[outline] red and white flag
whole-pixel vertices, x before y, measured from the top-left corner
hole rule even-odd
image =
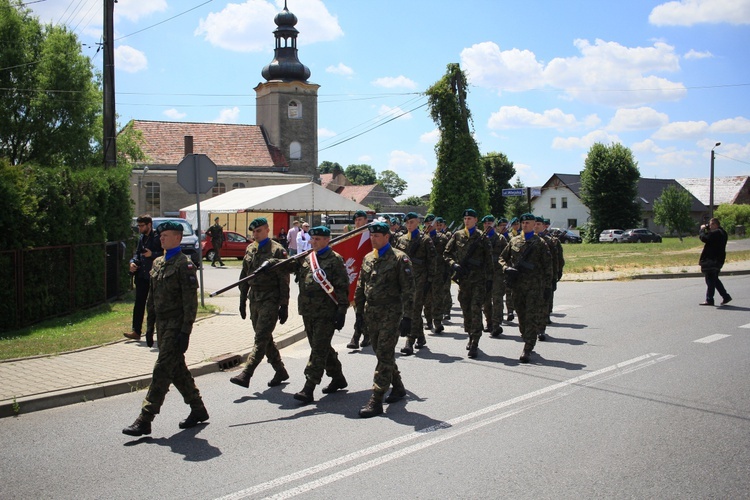
[[[363,259],[373,249],[371,243],[369,229],[364,231],[335,245],[335,249],[343,258],[349,278],[349,302],[351,303],[354,299],[354,294]]]

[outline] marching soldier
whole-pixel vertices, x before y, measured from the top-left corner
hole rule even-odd
[[[357,349],[360,347],[365,348],[371,344],[369,335],[367,332],[364,324],[355,325],[354,332],[351,340],[347,345],[347,349]],[[357,210],[354,215],[353,220],[355,230],[356,229],[368,224],[368,218],[366,212],[362,210]],[[362,343],[359,342],[360,337],[362,337]]]
[[[565,263],[563,253],[563,247],[561,241],[555,236],[549,232],[550,220],[544,217],[543,224],[542,235],[548,243],[551,253],[553,266],[552,289],[545,320],[545,330],[547,325],[551,323],[551,315],[554,304],[554,295],[557,288],[557,284],[560,280],[563,274],[563,268]],[[538,337],[542,341],[546,340],[546,333],[544,332]]]
[[[407,394],[395,361],[395,349],[399,333],[405,337],[411,330],[412,315],[415,290],[415,286],[411,263],[408,256],[396,249],[392,248],[389,242],[390,233],[388,225],[384,223],[374,223],[370,229],[370,237],[374,250],[364,258],[355,294],[356,322],[366,322],[377,359],[371,398],[359,412],[360,417],[369,418],[383,413],[383,398],[388,388],[392,386],[391,392],[386,400],[387,403],[397,402]]]
[[[191,373],[186,365],[185,356],[197,311],[197,282],[194,263],[179,249],[183,231],[182,225],[176,222],[168,221],[157,227],[162,247],[165,253],[154,261],[150,274],[150,291],[147,302],[148,312],[148,330],[153,331],[157,327],[159,354],[153,370],[152,382],[142,405],[141,413],[132,425],[121,430],[124,434],[132,436],[147,435],[151,433],[151,423],[160,410],[170,386],[173,383],[191,409],[189,416],[178,424],[181,429],[189,428],[207,420],[209,416]],[[153,340],[148,340],[150,348]]]
[[[425,218],[425,229],[435,248],[435,274],[430,288],[425,299],[424,313],[428,326],[434,326],[434,333],[439,334],[444,331],[443,320],[446,294],[450,295],[450,277],[448,271],[448,267],[443,256],[448,239],[444,234],[438,231],[436,223],[437,219],[433,214],[428,214]],[[448,288],[446,292],[446,285]]]
[[[511,238],[518,235],[520,232],[520,223],[517,217],[512,217],[509,222],[505,232],[506,239],[510,242]],[[508,311],[507,316],[507,321],[508,323],[512,322],[515,318],[513,300],[513,292],[511,288],[506,286],[506,303]]]
[[[478,220],[476,210],[468,209],[463,212],[464,229],[455,232],[446,246],[444,255],[453,272],[459,284],[459,300],[463,314],[464,322],[464,329],[469,335],[469,341],[467,345],[468,354],[469,358],[476,358],[478,354],[478,344],[482,334],[482,307],[485,296],[491,290],[492,282],[486,271],[492,267],[491,249],[488,240],[476,226]]]
[[[389,221],[390,225],[390,233],[389,242],[391,246],[396,247],[398,240],[405,232],[401,224],[401,221],[396,217],[391,217]]]
[[[406,233],[399,238],[396,247],[407,255],[412,264],[413,274],[416,288],[413,304],[413,310],[410,315],[411,319],[411,332],[407,334],[406,342],[400,352],[408,356],[414,353],[415,341],[417,349],[421,349],[426,343],[422,320],[422,310],[424,306],[426,294],[430,288],[435,277],[436,261],[435,249],[432,240],[421,232],[419,228],[419,216],[414,212],[410,212],[405,216]]]
[[[482,220],[485,230],[485,235],[489,240],[492,253],[492,265],[491,269],[492,279],[492,290],[486,296],[483,308],[487,326],[485,331],[490,332],[492,337],[498,337],[502,334],[503,330],[502,326],[504,307],[503,303],[506,289],[502,269],[499,263],[499,257],[505,247],[508,243],[503,233],[507,224],[507,219],[501,218],[496,231],[495,224],[495,217],[491,215],[487,215]]]
[[[246,319],[246,302],[250,300],[250,316],[255,334],[254,345],[240,374],[230,378],[231,383],[248,388],[252,376],[265,355],[275,371],[275,375],[268,383],[269,387],[278,386],[289,377],[273,338],[273,332],[277,322],[284,324],[288,318],[289,286],[289,274],[279,268],[269,271],[265,269],[289,256],[283,246],[269,237],[270,231],[266,217],[253,219],[248,228],[253,234],[254,241],[247,247],[243,262],[240,280],[256,272],[255,277],[249,281],[243,281],[240,285],[240,302],[239,309],[242,319]]]
[[[500,260],[508,285],[513,291],[513,300],[518,315],[519,329],[525,344],[519,360],[523,363],[528,363],[537,340],[537,336],[543,329],[543,315],[539,313],[551,293],[552,259],[545,242],[534,232],[535,218],[533,214],[527,213],[520,216],[522,233],[512,238],[510,242],[502,252]]]
[[[443,320],[450,320],[453,304],[453,300],[451,292],[451,279],[452,271],[445,260],[444,256],[444,245],[441,250],[440,255],[443,256],[443,261],[445,265],[445,272],[444,272],[442,285],[443,295],[441,311],[443,314]],[[444,217],[436,217],[437,233],[444,235],[445,246],[452,236],[452,232],[450,231]]]

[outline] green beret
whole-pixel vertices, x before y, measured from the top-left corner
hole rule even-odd
[[[536,219],[536,217],[531,213],[525,213],[520,216],[520,220],[521,222],[526,221],[535,221]]]
[[[178,231],[183,234],[184,227],[179,222],[173,221],[167,221],[160,224],[157,228],[157,232],[161,233],[165,231]]]
[[[513,217],[509,222],[509,225],[512,225],[519,222],[519,219],[517,217]]]
[[[436,218],[434,214],[427,214],[425,217],[424,221],[427,222],[431,222],[435,220],[436,220]]]
[[[497,222],[500,224],[508,224],[508,219],[503,217],[502,217],[497,220]]]
[[[355,219],[359,217],[363,217],[367,218],[367,215],[365,211],[361,210],[358,210],[354,213],[353,218],[354,219]]]
[[[393,217],[391,218],[390,219],[390,224],[393,225],[400,224],[399,218]]]
[[[481,220],[482,223],[487,222],[495,222],[496,219],[495,218],[493,215],[489,214],[490,215],[485,215]]]
[[[325,226],[317,226],[310,229],[309,234],[312,236],[321,236],[330,237],[331,233],[329,228]]]
[[[545,219],[544,217],[543,222],[545,225],[549,225],[551,224],[550,219],[546,218]]]
[[[540,216],[536,216],[535,219],[536,222],[540,222],[543,223],[544,221],[544,219]]]
[[[255,219],[250,223],[249,228],[251,231],[256,229],[257,228],[268,224],[268,223],[267,219],[263,217],[260,217]]]
[[[469,208],[463,211],[463,217],[467,217],[467,216],[476,218],[478,217],[477,212],[473,209]]]
[[[445,223],[445,219],[443,217],[437,216],[439,217],[436,217],[435,221],[439,223]]]
[[[390,229],[388,225],[386,223],[382,222],[378,222],[370,225],[369,230],[371,233],[384,234],[390,234]]]
[[[406,214],[405,219],[405,220],[418,219],[419,217],[420,216],[416,213],[414,212],[410,212]]]

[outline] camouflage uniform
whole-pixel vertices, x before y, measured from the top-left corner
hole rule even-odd
[[[403,386],[400,373],[396,364],[394,350],[399,337],[398,329],[400,318],[410,318],[412,313],[415,293],[415,283],[411,263],[408,257],[402,252],[387,245],[381,257],[377,249],[364,257],[355,294],[355,305],[357,314],[363,314],[366,327],[368,331],[377,360],[373,383],[373,393],[382,399],[389,386]]]
[[[289,274],[281,269],[277,268],[271,271],[261,272],[250,281],[244,281],[239,286],[242,304],[246,297],[250,303],[250,315],[255,336],[253,347],[242,370],[251,376],[265,355],[277,374],[287,374],[280,355],[273,339],[273,332],[279,317],[279,310],[280,306],[288,307],[289,297]],[[281,244],[268,238],[267,243],[260,247],[257,241],[248,246],[244,257],[240,279],[251,274],[259,268],[264,262],[269,261],[271,265],[288,257],[287,253]]]
[[[450,319],[453,305],[453,299],[451,290],[452,282],[451,275],[452,277],[452,271],[444,256],[444,250],[445,246],[444,245],[441,254],[446,267],[444,287],[444,292],[442,306],[443,319]],[[442,231],[445,241],[446,246],[448,242],[452,238],[453,232],[446,230]]]
[[[413,354],[412,346],[416,340],[418,349],[422,347],[426,342],[424,334],[422,318],[422,310],[425,304],[426,293],[436,279],[436,251],[431,238],[417,230],[410,233],[406,233],[399,238],[396,247],[407,255],[411,261],[415,285],[415,294],[413,302],[413,310],[407,315],[412,318],[411,331],[407,336],[405,350],[408,346],[406,354]]]
[[[491,268],[493,285],[491,292],[486,295],[483,307],[484,315],[488,326],[487,330],[491,332],[494,337],[502,333],[502,325],[504,309],[503,301],[506,293],[506,288],[502,268],[499,262],[500,255],[509,242],[505,238],[502,234],[494,233],[488,237],[492,253],[492,263]]]
[[[536,234],[527,240],[523,234],[513,237],[500,256],[500,262],[504,272],[508,275],[508,268],[518,269],[518,277],[512,286],[514,303],[518,316],[519,330],[525,343],[524,352],[527,356],[535,346],[538,334],[543,331],[544,324],[541,312],[544,305],[545,290],[551,290],[552,266],[552,258],[544,241]]]
[[[196,316],[198,304],[196,291],[198,287],[195,267],[190,258],[179,252],[168,260],[163,255],[154,261],[150,274],[150,291],[147,302],[148,316],[148,327],[151,331],[156,326],[159,354],[153,370],[153,378],[142,406],[142,413],[152,420],[154,415],[158,414],[171,384],[174,384],[186,403],[196,410],[204,408],[202,399],[191,374],[186,365],[184,353],[179,348],[177,337],[180,333],[190,334]]]
[[[547,324],[552,323],[550,318],[554,303],[554,294],[557,288],[557,282],[562,278],[562,270],[564,265],[563,250],[560,240],[556,237],[544,231],[541,235],[547,243],[550,251],[552,263],[551,293],[549,295],[549,299],[546,303],[546,313],[544,317],[545,330]],[[541,333],[544,335],[544,331]]]
[[[425,300],[424,312],[427,322],[434,324],[436,333],[439,333],[446,310],[450,311],[450,277],[449,268],[443,255],[444,251],[449,239],[443,233],[433,230],[429,234],[435,248],[436,258],[435,275]]]
[[[477,344],[482,334],[482,307],[485,298],[487,283],[490,279],[487,275],[487,271],[492,265],[492,254],[489,242],[480,229],[475,227],[471,235],[466,228],[460,231],[455,232],[446,246],[444,256],[449,266],[460,265],[463,275],[459,277],[459,293],[458,297],[464,320],[464,331],[469,334],[469,346],[473,343]],[[470,249],[472,253],[468,256]]]

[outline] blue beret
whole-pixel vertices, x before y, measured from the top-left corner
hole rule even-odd
[[[317,226],[310,229],[309,234],[312,236],[321,236],[330,237],[331,233],[329,228],[325,226]]]
[[[535,221],[536,219],[536,217],[531,213],[525,213],[520,216],[520,220],[521,222],[526,221]]]
[[[382,222],[376,222],[378,223],[374,223],[369,226],[369,230],[371,233],[384,234],[390,234],[390,229],[388,225],[386,223]]]
[[[263,217],[255,218],[250,224],[248,229],[253,230],[264,225],[267,225],[268,223],[267,219]]]
[[[174,231],[178,231],[183,234],[184,227],[179,222],[173,221],[167,221],[160,224],[157,228],[157,232],[170,231],[170,230]]]
[[[478,217],[477,213],[474,209],[468,208],[463,213],[463,217],[467,217],[467,216],[476,218]]]

